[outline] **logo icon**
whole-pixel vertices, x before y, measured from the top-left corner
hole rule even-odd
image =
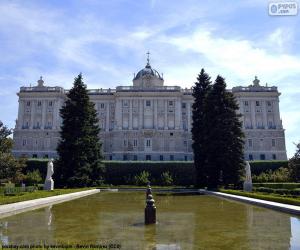
[[[298,13],[298,6],[297,2],[293,1],[283,1],[279,2],[278,1],[274,2],[269,2],[269,15],[274,16],[286,16],[297,15]]]

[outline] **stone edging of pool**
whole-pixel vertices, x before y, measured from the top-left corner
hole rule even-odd
[[[220,197],[234,200],[244,202],[255,205],[283,212],[298,215],[300,215],[300,206],[286,204],[275,202],[258,199],[247,197],[229,194],[218,192],[203,190],[205,194],[214,195]]]
[[[89,190],[77,192],[66,194],[53,196],[44,198],[40,198],[32,200],[25,201],[13,203],[11,204],[0,205],[0,218],[1,218],[5,217],[24,212],[30,210],[36,209],[50,205],[59,203],[79,198],[93,194],[100,192],[100,190],[98,189],[91,189],[93,190]]]

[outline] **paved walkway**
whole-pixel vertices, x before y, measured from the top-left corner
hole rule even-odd
[[[30,210],[36,209],[50,205],[59,203],[75,199],[93,194],[100,192],[100,190],[98,189],[91,189],[93,190],[89,190],[71,193],[67,194],[59,195],[31,200],[14,203],[10,204],[0,205],[0,218],[6,217],[12,215]]]
[[[289,213],[291,214],[300,215],[300,206],[291,205],[275,202],[263,200],[247,197],[229,194],[218,192],[209,191],[205,191],[206,194],[215,195],[221,197],[235,200],[248,203],[259,206],[276,210],[283,212]]]

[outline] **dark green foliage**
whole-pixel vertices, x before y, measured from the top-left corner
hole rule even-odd
[[[196,171],[196,186],[202,187],[207,186],[207,174],[204,169],[207,158],[207,153],[206,148],[208,138],[207,138],[209,126],[208,128],[207,123],[207,111],[205,108],[206,103],[206,98],[208,93],[211,89],[211,81],[209,75],[202,69],[193,88],[193,93],[194,101],[192,107],[192,136],[193,142],[192,146],[194,154],[194,159]]]
[[[99,135],[100,129],[98,125],[97,113],[94,107],[94,103],[89,100],[89,98],[86,86],[82,80],[82,75],[80,74],[75,79],[73,88],[67,93],[67,101],[60,111],[61,116],[63,121],[60,134],[61,138],[57,150],[59,158],[55,163],[56,167],[54,177],[57,185],[61,186],[78,187],[97,185],[98,182],[102,180],[103,168],[101,150],[101,144],[99,140]]]
[[[253,191],[257,192],[268,193],[272,193],[282,195],[283,195],[300,196],[300,189],[292,189],[276,188],[259,187],[257,188],[253,188]]]
[[[281,160],[273,160],[271,161],[251,161],[249,162],[251,167],[251,173],[254,175],[258,175],[262,173],[263,172],[268,172],[266,171],[271,170],[273,171],[278,169],[281,167],[287,168],[288,166],[288,161],[284,160],[280,161]]]
[[[297,146],[296,152],[293,157],[289,160],[289,168],[291,173],[291,177],[293,181],[298,182],[300,182],[300,144],[299,142]]]
[[[268,170],[265,172],[263,172],[258,175],[253,175],[252,177],[252,181],[255,182],[263,182],[261,183],[268,182],[288,182],[292,181],[290,171],[288,168],[281,167],[273,171],[272,170]]]
[[[169,172],[173,179],[173,185],[190,186],[194,184],[195,176],[195,170],[193,162],[187,161],[174,161],[170,162],[164,161],[163,162],[157,161],[103,161],[106,170],[104,174],[101,174],[100,178],[104,178],[107,184],[120,185],[134,185],[134,176],[139,175],[142,171],[146,171],[150,173],[150,180],[153,185],[163,185],[161,175],[165,172]],[[47,163],[48,160],[44,159],[29,159],[26,163],[26,170],[31,171],[38,169],[41,173],[43,181],[46,175]],[[260,173],[261,169],[266,169],[268,166],[273,169],[274,166],[271,161],[266,164],[262,161],[257,162],[253,161],[254,162],[250,162],[251,167],[251,171],[256,173]],[[54,171],[56,171],[56,166],[54,163]],[[261,183],[254,183],[255,186]],[[273,163],[277,164],[276,161]],[[290,183],[286,183],[287,185]],[[300,182],[298,185],[300,186]],[[281,185],[280,183],[277,184]]]
[[[34,171],[29,171],[26,173],[25,182],[28,185],[35,185],[39,184],[43,182],[43,180],[39,171],[40,170],[32,170]]]
[[[163,172],[161,175],[161,182],[160,180],[161,185],[165,186],[169,186],[173,185],[173,180],[172,176],[168,170],[167,172]]]
[[[47,164],[49,160],[47,159],[28,159],[26,162],[26,166],[23,170],[23,173],[26,174],[28,172],[34,172],[32,171],[37,170],[39,171],[42,178],[44,180],[46,176],[47,172]],[[55,165],[54,171],[56,171],[56,167]]]
[[[21,158],[17,160],[18,159],[15,159],[11,152],[13,146],[13,142],[11,138],[8,137],[11,135],[12,131],[5,126],[4,126],[2,122],[0,120],[0,180],[4,182],[6,182],[10,181],[15,183],[19,183],[23,180],[24,176],[22,173],[22,170],[24,167],[25,160]]]
[[[300,200],[298,196],[297,198],[291,197],[281,196],[277,194],[265,194],[257,192],[244,192],[240,190],[221,190],[221,192],[230,194],[244,196],[252,198],[260,199],[277,202],[287,204],[295,205],[299,206],[300,204]]]
[[[274,189],[296,189],[300,188],[300,183],[253,183],[253,186],[256,187],[264,187]]]
[[[230,184],[238,185],[242,176],[244,167],[244,155],[243,151],[244,145],[244,135],[242,131],[242,122],[239,120],[240,116],[237,112],[239,108],[234,96],[231,92],[226,91],[226,84],[224,79],[220,76],[217,77],[212,87],[207,87],[205,91],[197,90],[199,85],[210,86],[209,78],[203,69],[198,78],[199,83],[196,83],[193,94],[195,99],[193,107],[193,126],[192,133],[194,142],[193,144],[195,163],[198,178],[198,186],[206,185],[210,188],[215,188],[221,185],[227,186]],[[201,85],[201,75],[203,83]]]
[[[193,162],[178,162],[174,161],[170,162],[164,161],[165,162],[145,161],[126,161],[104,161],[106,168],[105,175],[105,179],[107,184],[118,185],[130,185],[134,184],[134,177],[138,175],[144,171],[148,172],[150,175],[149,179],[152,185],[162,185],[161,180],[161,175],[165,172],[169,172],[173,179],[173,184],[180,186],[190,186],[194,184],[195,172]]]
[[[134,177],[134,184],[138,186],[143,186],[147,185],[150,181],[150,176],[149,172],[145,171],[142,171],[141,173],[135,176]]]

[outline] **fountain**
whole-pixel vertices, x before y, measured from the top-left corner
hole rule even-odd
[[[155,200],[153,198],[150,184],[149,182],[146,192],[146,199],[145,216],[145,225],[154,224],[156,223],[156,213]]]

